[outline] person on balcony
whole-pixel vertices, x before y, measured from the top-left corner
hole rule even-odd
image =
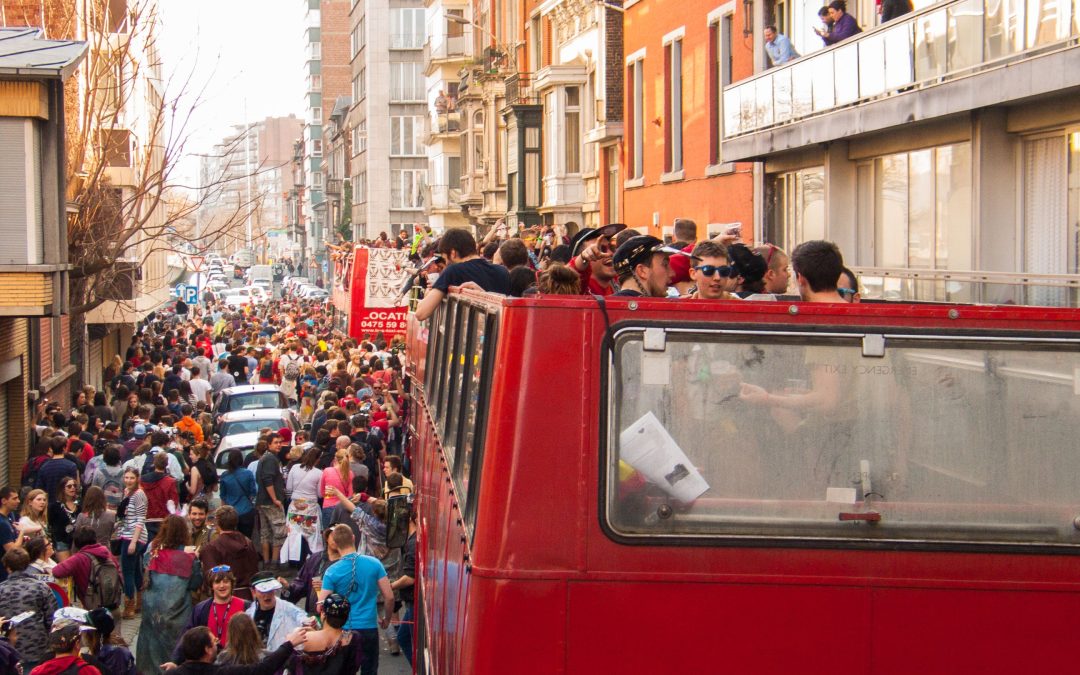
[[[769,25],[764,28],[765,50],[773,66],[777,66],[800,57],[800,55],[793,47],[788,37],[778,32],[775,25]]]
[[[878,7],[881,23],[884,23],[909,13],[913,11],[913,7],[912,0],[880,0]]]
[[[435,100],[434,105],[437,115],[443,116],[447,114],[448,110],[449,101],[444,92],[445,91],[440,90]]]
[[[862,32],[853,16],[846,13],[846,0],[832,0],[828,6],[828,15],[832,22],[832,28],[825,34],[819,33],[827,46],[838,43]]]

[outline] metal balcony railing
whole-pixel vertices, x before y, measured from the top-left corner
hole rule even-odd
[[[459,209],[459,203],[461,195],[461,191],[459,187],[453,187],[446,185],[430,185],[425,187],[427,192],[426,199],[429,209],[434,210],[455,210]]]
[[[1072,4],[1061,0],[952,0],[912,13],[840,43],[726,87],[723,94],[724,140],[810,118],[842,107],[856,105],[903,91],[931,86],[1046,51],[1074,45],[1079,31]]]
[[[424,37],[422,34],[409,33],[405,34],[391,34],[390,49],[401,50],[422,49],[424,45]]]
[[[326,181],[325,193],[329,195],[340,195],[342,192],[342,188],[343,180],[341,179],[331,178]]]
[[[455,110],[448,110],[444,112],[437,110],[432,110],[426,119],[426,132],[428,136],[439,134],[457,134],[460,130],[460,114]]]
[[[531,105],[539,103],[539,97],[533,90],[533,73],[528,73],[521,72],[508,76],[505,81],[505,91],[506,105]]]

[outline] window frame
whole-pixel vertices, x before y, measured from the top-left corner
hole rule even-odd
[[[682,178],[684,166],[683,125],[683,42],[685,34],[685,27],[679,27],[663,37],[664,57],[664,174],[663,179],[670,180]]]
[[[875,335],[909,342],[955,342],[958,348],[1000,348],[1004,345],[1016,345],[1020,352],[1024,347],[1061,348],[1069,347],[1080,353],[1080,339],[1015,330],[1006,335],[978,329],[928,329],[893,326],[781,325],[749,324],[735,328],[717,328],[715,324],[681,325],[677,327],[658,321],[618,322],[608,329],[601,356],[600,387],[598,516],[600,528],[608,538],[619,544],[641,546],[693,546],[804,549],[879,550],[953,552],[1051,554],[1080,555],[1080,544],[1013,542],[1001,542],[988,533],[986,541],[866,538],[808,535],[804,537],[752,534],[748,535],[688,533],[637,534],[622,532],[612,524],[611,499],[614,447],[612,439],[616,438],[614,401],[621,400],[615,380],[617,350],[625,334],[643,333],[650,328],[663,330],[665,334],[693,334],[736,335],[757,344],[767,340],[802,339],[809,345],[821,340],[836,339],[858,340],[868,335]],[[838,511],[844,506],[838,503]]]

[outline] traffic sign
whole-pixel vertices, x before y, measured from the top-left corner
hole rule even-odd
[[[180,283],[175,286],[174,293],[175,296],[181,299],[187,304],[196,304],[198,301],[198,286]]]
[[[194,272],[200,272],[202,266],[206,256],[197,255],[189,256]]]

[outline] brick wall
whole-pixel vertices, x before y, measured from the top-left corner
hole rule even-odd
[[[605,81],[606,88],[605,119],[610,123],[618,122],[623,120],[624,82],[624,57],[622,13],[608,8],[605,12],[605,27],[604,44],[606,64]]]

